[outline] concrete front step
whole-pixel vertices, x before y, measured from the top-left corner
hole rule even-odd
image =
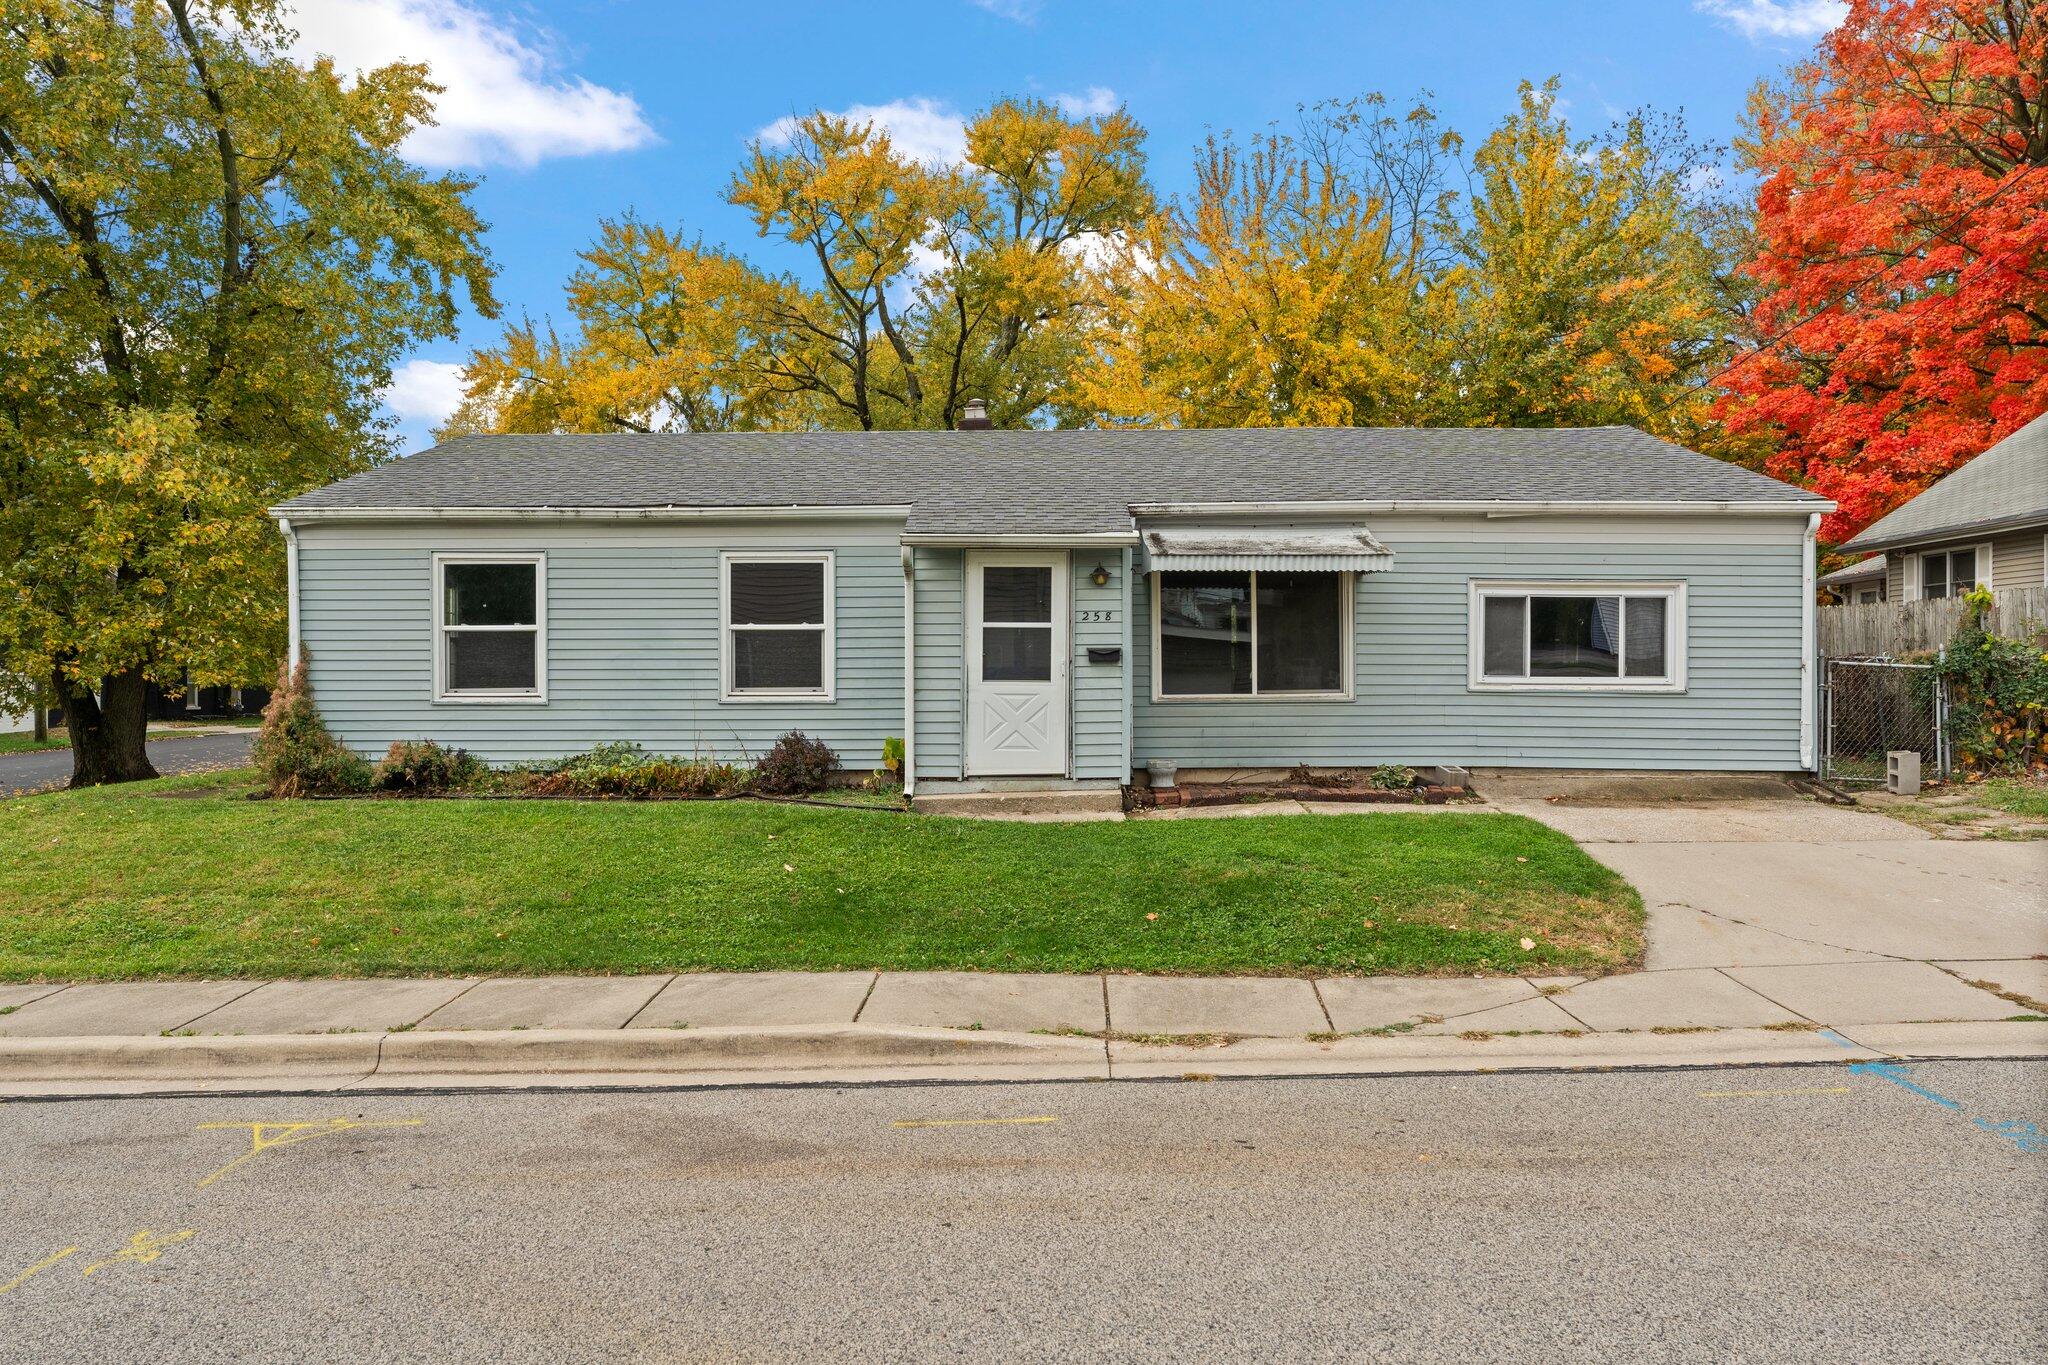
[[[920,792],[912,798],[913,809],[926,814],[992,819],[1098,820],[1123,818],[1123,795],[1120,789],[1058,789],[973,792]]]

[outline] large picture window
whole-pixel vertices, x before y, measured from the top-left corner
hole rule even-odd
[[[436,699],[449,702],[545,701],[545,556],[538,554],[443,554],[434,557],[436,614],[435,645]]]
[[[722,560],[723,584],[724,696],[731,700],[789,698],[831,700],[834,676],[833,621],[833,559],[829,553],[801,554],[727,554]]]
[[[1479,689],[1578,688],[1682,689],[1685,593],[1683,584],[1532,583],[1474,583],[1471,593],[1471,685]]]
[[[1155,696],[1159,699],[1265,697],[1343,697],[1349,690],[1350,576],[1337,572],[1217,571],[1154,574]]]

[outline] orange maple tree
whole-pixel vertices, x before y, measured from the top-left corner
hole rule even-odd
[[[2031,0],[1852,0],[1846,17],[1781,89],[1758,93],[1745,158],[1759,177],[1755,255],[1746,268],[1760,290],[1752,318],[1757,343],[1726,373],[1719,414],[1732,432],[1775,447],[1767,469],[1839,501],[1822,538],[1845,538],[2048,408],[2048,88],[2048,5]]]

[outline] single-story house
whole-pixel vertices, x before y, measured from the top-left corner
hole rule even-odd
[[[1887,591],[1883,600],[1904,601],[1960,596],[1981,584],[1996,592],[2048,584],[2048,414],[2043,414],[1847,540],[1840,548],[1848,552],[1881,551]]]
[[[1155,760],[1192,770],[1440,764],[1621,769],[1798,770],[1812,765],[1815,531],[1826,500],[1626,427],[1585,429],[981,430],[888,433],[465,436],[298,497],[273,509],[289,544],[292,651],[308,650],[315,697],[333,733],[366,756],[401,738],[432,737],[497,763],[549,759],[621,739],[661,752],[746,760],[794,727],[828,742],[855,771],[879,765],[885,738],[904,738],[913,790],[1120,786]]]
[[[1878,553],[1821,575],[1817,581],[1820,587],[1833,593],[1843,605],[1867,605],[1887,601],[1889,596],[1887,577],[1889,562],[1886,554]]]

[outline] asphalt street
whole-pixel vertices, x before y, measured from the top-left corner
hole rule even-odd
[[[145,743],[150,761],[162,776],[219,768],[224,769],[245,766],[255,730],[247,729],[231,734],[177,736]],[[69,748],[0,756],[0,797],[58,788],[69,782],[73,761]]]
[[[0,1103],[0,1360],[315,1360],[1137,1359],[2039,1361],[2048,1357],[2048,1155],[2027,1125],[2048,1121],[2048,1063],[2011,1061],[1604,1074],[606,1093],[132,1099]]]

